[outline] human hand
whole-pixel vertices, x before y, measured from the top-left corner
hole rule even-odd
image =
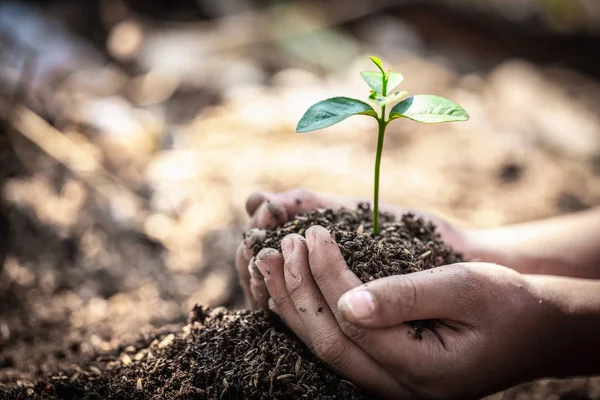
[[[338,209],[343,207],[351,209],[355,208],[357,204],[367,200],[357,198],[332,196],[302,189],[295,189],[279,193],[257,192],[250,195],[246,203],[246,210],[250,217],[249,229],[246,233],[236,252],[236,267],[247,305],[251,308],[267,308],[268,292],[258,270],[254,268],[252,247],[256,241],[264,238],[265,230],[273,229],[292,219],[296,214],[311,211],[317,208],[325,208]],[[382,204],[381,211],[396,215],[399,219],[405,213],[410,212],[434,223],[443,240],[456,250],[462,252],[467,250],[467,244],[465,231],[435,216],[421,211]]]
[[[387,277],[364,284],[348,269],[337,246],[324,228],[315,226],[306,231],[306,239],[298,235],[290,235],[282,241],[282,254],[273,249],[263,249],[256,257],[255,263],[270,294],[269,305],[313,352],[337,372],[370,391],[386,398],[470,398],[484,395],[522,381],[540,376],[547,372],[543,367],[556,357],[556,352],[549,352],[566,334],[560,327],[566,325],[564,314],[535,278],[531,279],[508,268],[490,264],[468,263],[450,265],[407,275]],[[407,322],[416,320],[436,320],[433,330],[424,330],[421,341],[416,339],[413,327]]]
[[[600,206],[596,208],[543,220],[522,223],[501,227],[468,231],[469,252],[468,256],[472,259],[479,259],[508,266],[522,273],[533,274],[566,276],[590,279],[600,279],[600,249],[598,245],[600,238]]]
[[[311,211],[318,208],[327,208],[338,209],[342,207],[353,207],[357,204],[358,200],[347,198],[330,196],[302,189],[294,189],[289,191],[277,193],[261,192],[253,192],[246,201],[246,211],[250,217],[249,230],[244,233],[244,237],[237,249],[235,262],[241,286],[243,290],[247,306],[251,308],[267,308],[268,293],[263,281],[254,265],[254,256],[252,247],[256,241],[264,238],[265,230],[276,228],[293,218],[296,214]],[[254,275],[258,275],[258,279],[250,279]]]

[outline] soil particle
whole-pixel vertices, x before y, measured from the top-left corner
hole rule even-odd
[[[584,201],[581,197],[569,192],[562,192],[556,200],[556,204],[559,210],[563,213],[571,213],[585,210],[590,208],[591,206]]]
[[[501,166],[498,176],[503,183],[513,183],[519,181],[523,175],[524,171],[524,167],[514,162],[510,162]]]

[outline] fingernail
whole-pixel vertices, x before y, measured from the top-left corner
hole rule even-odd
[[[352,291],[344,294],[340,300],[340,306],[350,312],[357,320],[364,319],[371,317],[375,309],[375,304],[372,295],[366,290],[359,290],[357,291]]]
[[[286,258],[290,257],[293,253],[295,245],[294,240],[293,238],[284,238],[281,243],[282,253],[284,257],[285,258]]]
[[[257,268],[258,272],[264,279],[265,275],[271,275],[271,265],[269,259],[269,255],[272,251],[276,251],[271,249],[262,249],[254,260],[254,264]]]

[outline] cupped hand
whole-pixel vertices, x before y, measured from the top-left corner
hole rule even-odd
[[[270,296],[267,303],[313,352],[337,372],[370,391],[387,398],[474,398],[534,377],[539,361],[538,355],[550,347],[550,327],[555,319],[555,308],[540,299],[527,277],[507,268],[491,264],[467,263],[450,265],[407,275],[387,277],[364,284],[349,270],[337,246],[324,228],[316,226],[307,230],[306,239],[298,235],[289,235],[282,242],[282,253],[272,249],[262,249],[253,262],[255,273],[263,281]],[[417,335],[410,321],[434,320],[432,328]]]
[[[246,201],[246,211],[250,217],[249,230],[245,233],[242,241],[237,248],[235,262],[241,286],[243,290],[247,306],[251,308],[267,308],[268,292],[258,271],[255,267],[252,247],[256,241],[264,238],[265,230],[270,230],[282,225],[299,213],[306,212],[319,208],[327,208],[338,209],[342,207],[352,207],[359,201],[351,199],[331,196],[302,189],[294,189],[289,191],[277,193],[262,192],[253,192]]]
[[[247,305],[252,308],[262,308],[266,309],[269,295],[259,271],[255,268],[252,247],[256,241],[264,238],[265,230],[273,229],[292,219],[296,214],[311,211],[318,208],[325,208],[338,209],[343,207],[352,209],[360,202],[365,202],[365,199],[346,197],[339,197],[323,194],[302,189],[294,189],[289,191],[277,193],[261,192],[256,192],[250,195],[246,203],[246,210],[250,217],[249,228],[238,248],[236,254],[236,267]],[[435,216],[420,211],[386,205],[381,206],[382,211],[394,214],[399,218],[404,213],[411,212],[435,224],[443,240],[458,251],[466,251],[467,244],[465,232],[458,228]]]

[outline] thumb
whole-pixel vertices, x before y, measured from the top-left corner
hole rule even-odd
[[[338,303],[338,307],[344,319],[354,325],[369,328],[382,328],[394,326],[410,321],[432,319],[446,319],[453,320],[465,316],[465,308],[469,306],[469,298],[474,299],[473,295],[464,292],[475,290],[479,285],[473,284],[473,279],[477,279],[478,274],[472,274],[472,263],[450,265],[404,275],[397,275],[378,279],[353,289],[341,296]]]

